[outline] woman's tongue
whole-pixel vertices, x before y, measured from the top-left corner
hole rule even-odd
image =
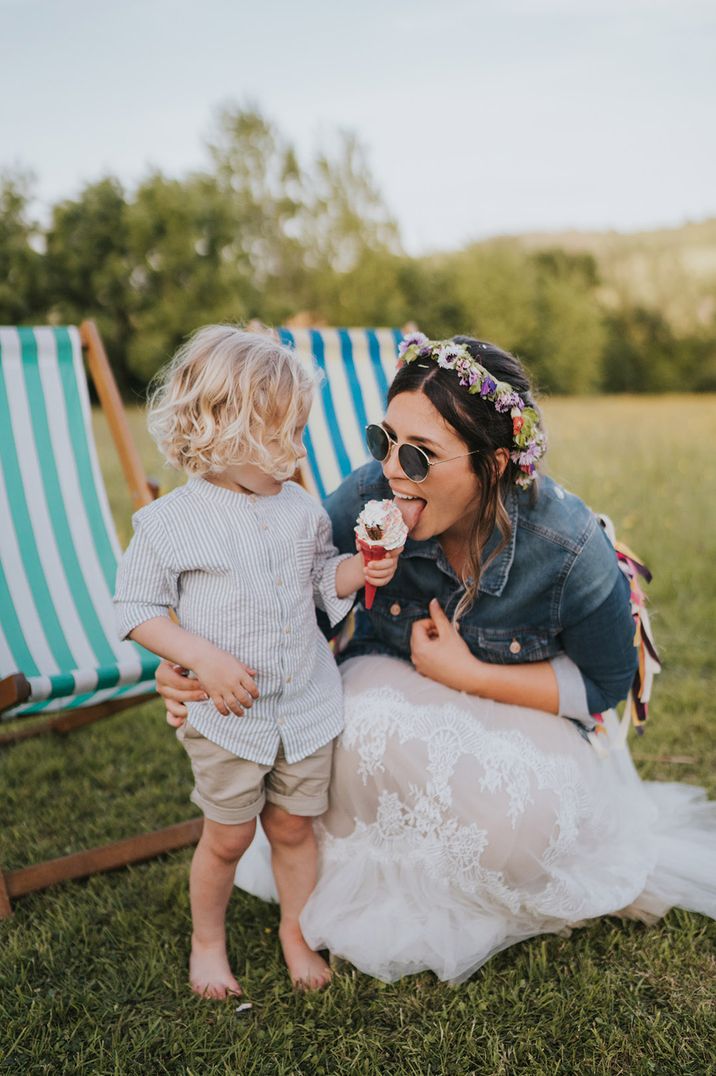
[[[421,498],[407,500],[396,496],[395,502],[398,506],[409,532],[413,531],[417,524],[421,514],[426,505],[426,501]]]

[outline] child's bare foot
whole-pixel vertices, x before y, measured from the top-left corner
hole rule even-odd
[[[190,960],[190,984],[193,991],[204,998],[222,1000],[231,995],[241,996],[242,992],[241,988],[231,971],[224,946],[202,946],[193,939]]]
[[[331,968],[319,955],[308,946],[297,923],[293,924],[282,924],[279,929],[279,938],[292,983],[297,988],[303,990],[320,990],[330,983],[332,976]]]

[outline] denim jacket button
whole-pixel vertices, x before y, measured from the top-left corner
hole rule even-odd
[[[517,639],[513,639],[509,646],[509,651],[513,654],[519,654],[522,648],[521,645]]]
[[[390,607],[390,612],[392,616],[398,616],[401,612],[401,607],[399,603],[395,602]]]

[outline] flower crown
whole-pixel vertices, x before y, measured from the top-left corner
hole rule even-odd
[[[541,426],[539,414],[534,407],[528,405],[509,383],[497,380],[472,355],[466,346],[450,340],[431,341],[423,333],[413,332],[404,337],[398,348],[398,369],[419,359],[429,359],[435,361],[441,368],[455,370],[461,385],[467,388],[469,393],[493,402],[496,410],[501,413],[510,413],[512,419],[513,445],[510,454],[511,460],[519,467],[520,473],[514,482],[523,488],[528,488],[535,479],[536,465],[545,453],[547,446],[546,435]]]

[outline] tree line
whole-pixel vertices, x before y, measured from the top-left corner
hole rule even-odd
[[[433,338],[462,333],[493,341],[521,356],[541,388],[552,393],[716,391],[716,318],[676,330],[660,310],[611,293],[607,302],[595,256],[553,248],[529,250],[510,240],[477,243],[460,250],[418,259],[403,252],[398,227],[386,206],[356,137],[341,132],[330,149],[302,163],[289,139],[256,108],[228,107],[218,114],[208,145],[208,167],[179,179],[155,171],[129,191],[112,175],[86,185],[77,196],[54,204],[44,225],[33,218],[33,179],[18,171],[0,176],[0,323],[75,323],[88,316],[97,321],[123,394],[142,395],[150,378],[194,327],[213,321],[284,323],[297,317],[315,325],[403,325],[412,321]]]

